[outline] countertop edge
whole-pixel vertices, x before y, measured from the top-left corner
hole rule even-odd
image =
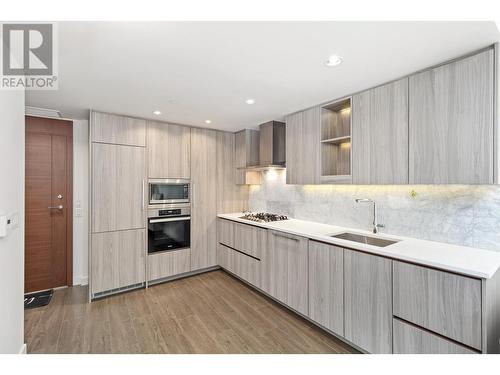
[[[243,213],[232,213],[228,214],[217,214],[218,218],[225,219],[244,224],[277,231],[308,238],[308,239],[345,248],[368,253],[397,260],[404,261],[420,265],[481,279],[491,279],[500,267],[500,253],[498,263],[487,270],[467,269],[443,263],[436,262],[402,254],[398,254],[392,251],[388,251],[383,248],[376,247],[369,245],[359,244],[355,242],[337,239],[325,235],[321,235],[285,228],[281,228],[265,223],[253,222],[237,217]],[[443,246],[456,247],[459,245],[454,245],[445,243],[402,237],[400,237],[383,233],[381,237],[392,238],[402,238],[400,242],[412,240],[424,247],[426,243],[434,243]],[[335,226],[331,226],[333,233],[344,231],[367,232],[362,230]],[[314,222],[306,222],[312,225],[325,226],[330,225]],[[481,249],[469,248],[473,251],[485,251],[497,254],[492,251]],[[466,247],[460,246],[461,249]],[[284,223],[282,221],[276,223]]]

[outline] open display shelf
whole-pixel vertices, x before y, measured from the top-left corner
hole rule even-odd
[[[351,179],[351,98],[347,98],[326,105],[321,108],[321,182],[325,183],[332,182],[340,183],[343,182],[348,183]]]

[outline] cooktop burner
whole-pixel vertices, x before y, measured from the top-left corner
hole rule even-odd
[[[269,213],[246,213],[245,215],[240,218],[257,222],[272,222],[276,221],[287,220],[288,216]]]

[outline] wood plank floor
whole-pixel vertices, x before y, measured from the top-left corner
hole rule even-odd
[[[354,349],[303,319],[224,272],[219,270],[154,286],[146,290],[139,290],[99,300],[90,304],[86,303],[87,287],[75,287],[57,290],[49,306],[25,311],[25,339],[29,353],[355,353]]]

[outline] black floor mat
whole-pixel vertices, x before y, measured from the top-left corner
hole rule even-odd
[[[35,308],[44,306],[48,305],[52,297],[53,293],[53,289],[49,290],[35,293],[25,294],[24,299],[24,308],[27,309]]]

